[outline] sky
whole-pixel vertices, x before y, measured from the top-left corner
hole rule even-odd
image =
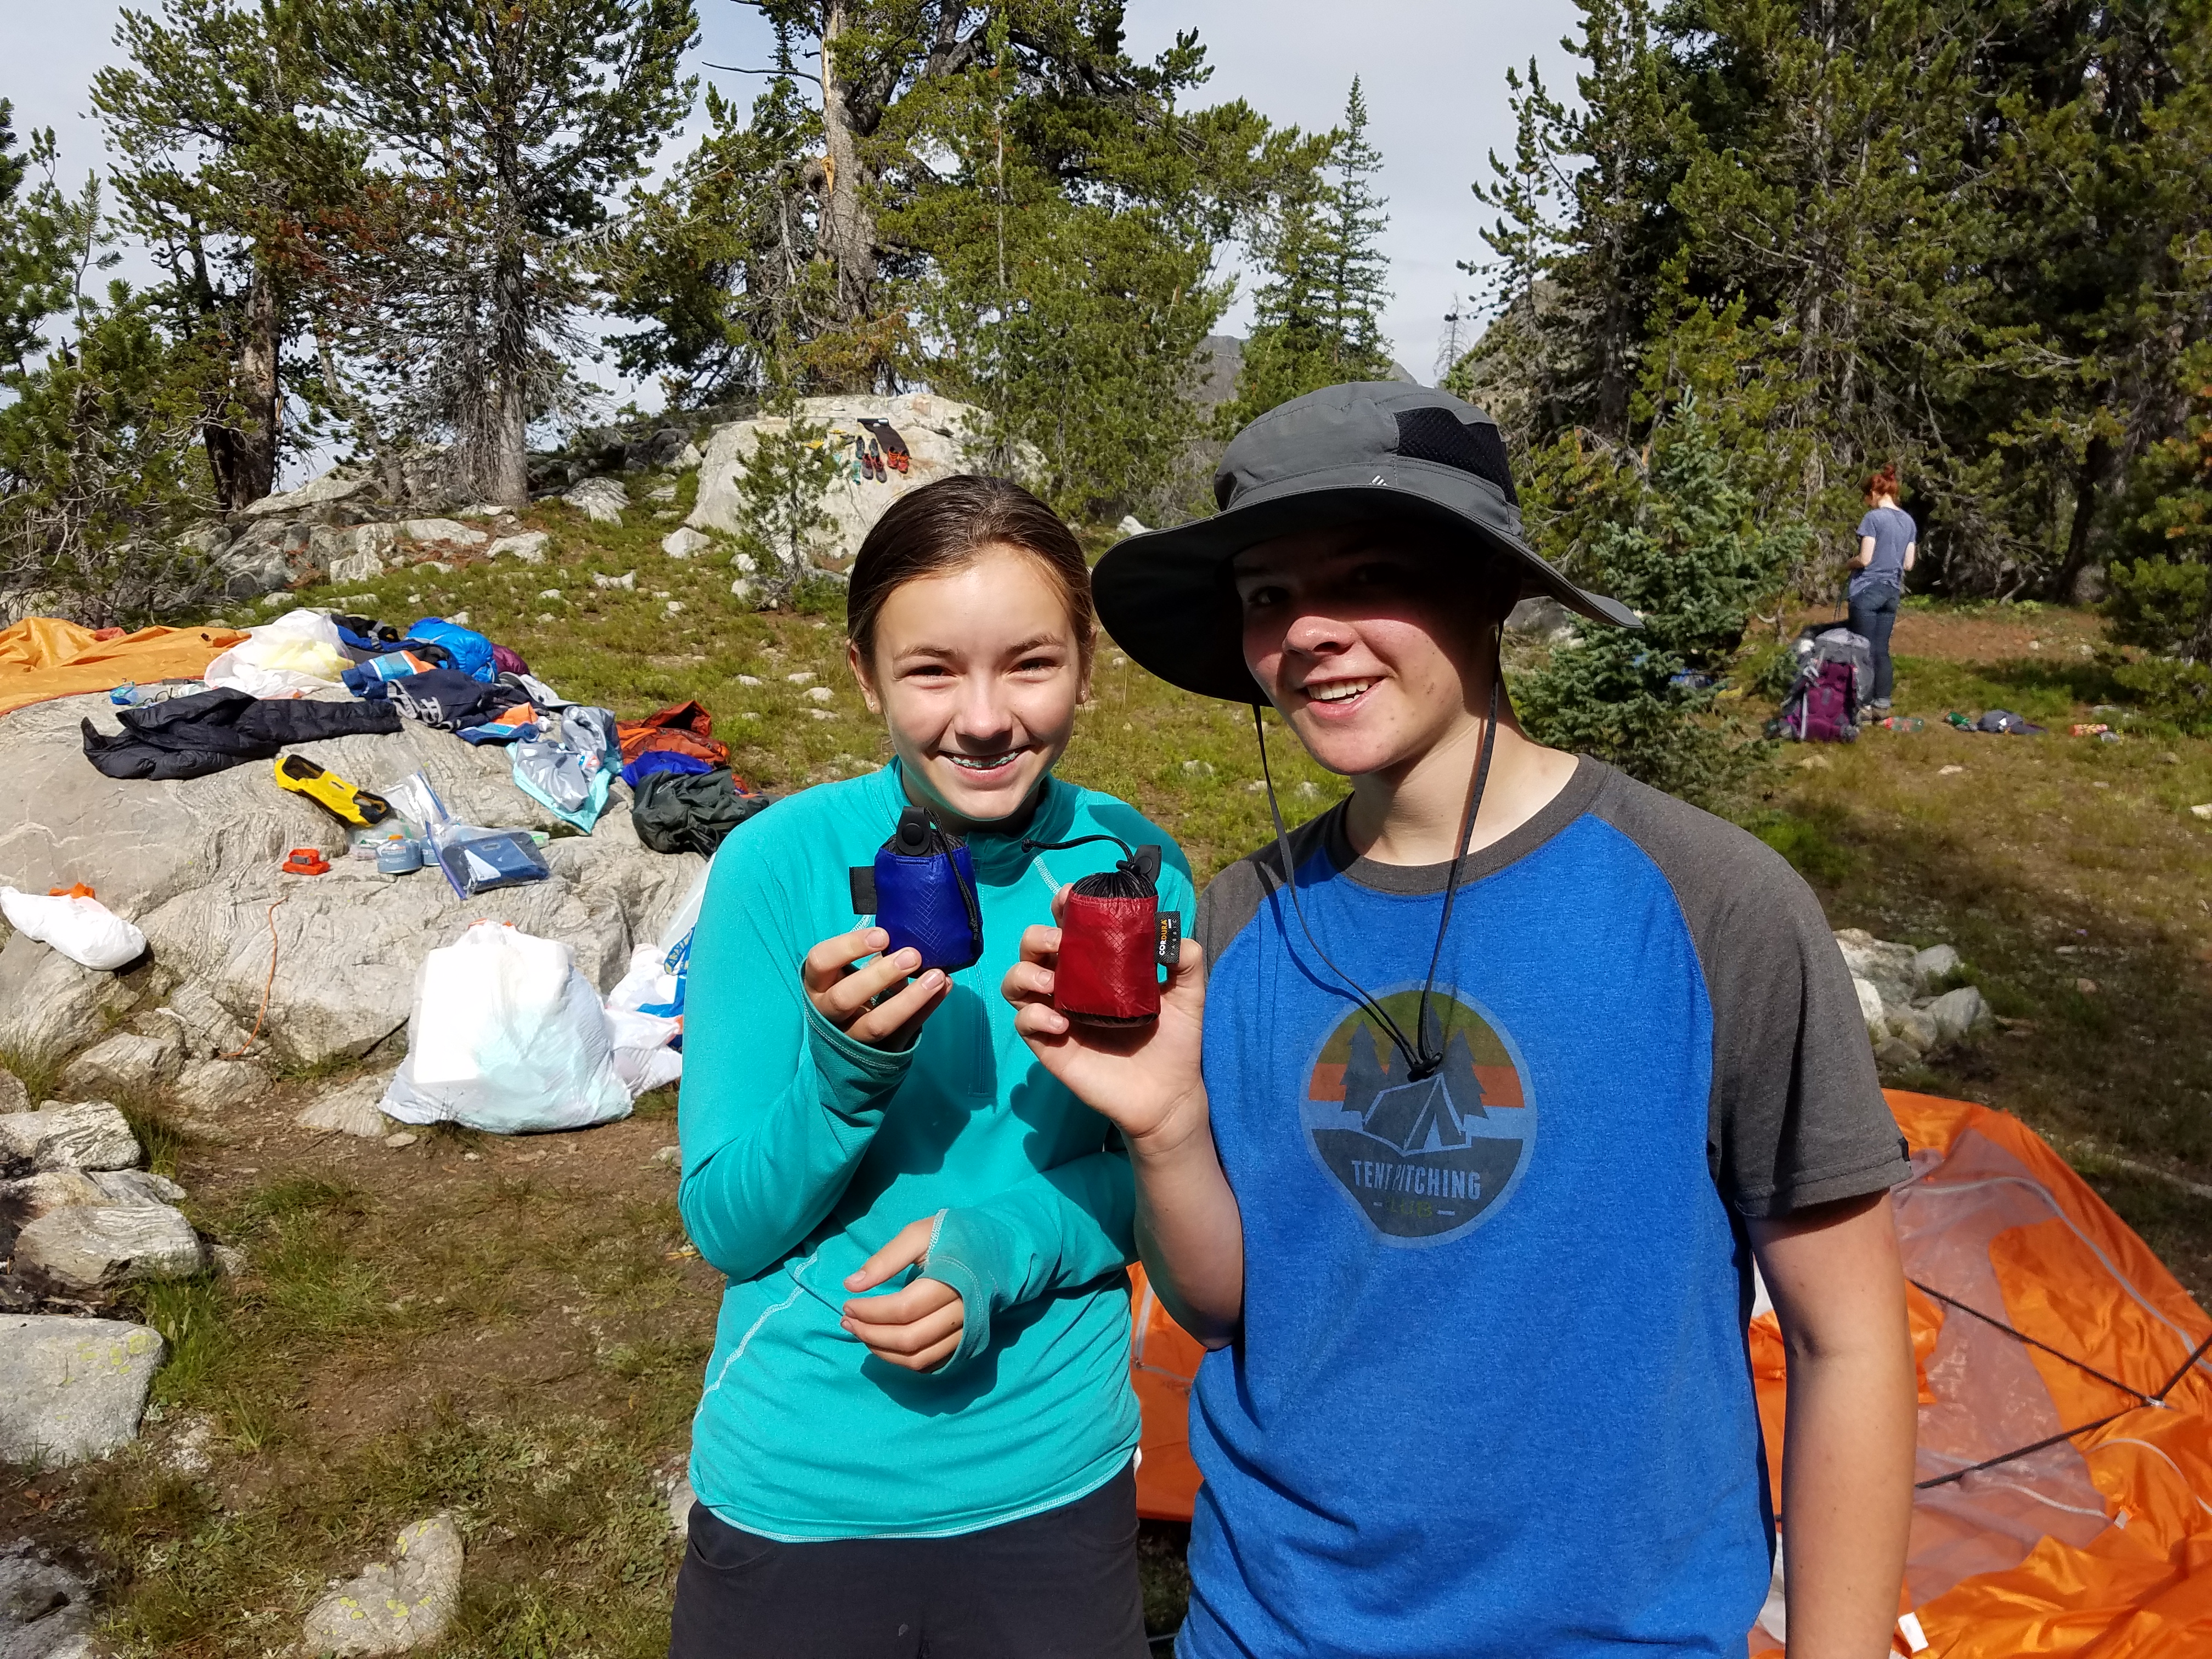
[[[1328,127],[1340,117],[1352,76],[1360,76],[1370,112],[1370,138],[1385,159],[1378,186],[1389,198],[1390,225],[1383,239],[1395,295],[1383,319],[1394,356],[1423,381],[1432,380],[1445,313],[1470,285],[1455,262],[1485,257],[1479,234],[1485,217],[1468,186],[1487,173],[1487,152],[1510,153],[1514,125],[1505,100],[1504,71],[1534,58],[1554,91],[1571,92],[1573,62],[1559,46],[1576,19],[1571,0],[1129,0],[1126,24],[1131,53],[1148,58],[1170,45],[1177,31],[1196,28],[1215,71],[1200,95],[1212,102],[1242,97],[1273,120],[1311,128]],[[112,59],[117,4],[101,0],[0,0],[0,35],[9,47],[0,64],[0,97],[14,101],[18,134],[37,125],[56,127],[66,178],[108,161],[86,92],[93,72]],[[702,40],[692,53],[696,71],[747,103],[760,81],[707,65],[758,66],[767,63],[768,33],[753,9],[735,0],[699,0]],[[1249,283],[1222,326],[1240,334],[1249,327]],[[148,268],[132,260],[121,274],[143,279]],[[663,152],[671,160],[685,147],[679,133]]]

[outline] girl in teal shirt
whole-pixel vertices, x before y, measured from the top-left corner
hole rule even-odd
[[[803,792],[738,827],[716,856],[691,955],[681,1120],[683,1220],[700,1252],[729,1279],[693,1433],[690,1538],[674,1606],[673,1658],[884,1659],[1133,1659],[1146,1651],[1135,1565],[1133,1462],[1140,1420],[1127,1379],[1133,1181],[1109,1125],[1049,1075],[1018,1035],[999,988],[1029,926],[1049,923],[1058,887],[1117,864],[1121,844],[1164,848],[1158,901],[1188,928],[1194,907],[1188,866],[1169,837],[1127,805],[1052,776],[1087,690],[1094,629],[1086,566],[1071,532],[1028,492],[1000,480],[960,476],[896,501],[863,543],[848,592],[849,660],[871,708],[884,715],[896,758],[880,772]],[[927,970],[854,909],[848,871],[871,863],[910,803],[967,841],[980,903],[983,955],[969,968]]]

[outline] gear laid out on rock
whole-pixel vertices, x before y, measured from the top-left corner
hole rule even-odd
[[[393,810],[381,796],[356,787],[316,763],[299,755],[289,755],[273,762],[272,771],[280,787],[305,796],[346,823],[361,827],[373,826],[391,817]]]
[[[880,445],[880,453],[874,459],[878,469],[875,475],[880,479],[884,476],[880,468],[886,466],[902,474],[909,473],[911,464],[911,453],[905,441],[888,421],[878,418],[862,417],[860,422]]]

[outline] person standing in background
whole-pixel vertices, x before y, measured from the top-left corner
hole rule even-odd
[[[1848,598],[1849,629],[1868,639],[1872,653],[1874,680],[1871,709],[1881,715],[1891,709],[1893,673],[1889,642],[1900,604],[1905,574],[1913,568],[1917,556],[1917,525],[1897,504],[1899,480],[1894,464],[1886,465],[1866,481],[1868,508],[1857,528],[1859,548],[1853,558]]]

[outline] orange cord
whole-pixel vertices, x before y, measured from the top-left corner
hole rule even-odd
[[[264,993],[255,1024],[246,1044],[237,1049],[218,1055],[222,1060],[234,1059],[246,1053],[257,1040],[264,1022],[273,988],[273,981],[277,962],[278,938],[274,924],[274,912],[289,896],[290,889],[288,885],[268,909],[267,921],[271,939],[271,958]]]

